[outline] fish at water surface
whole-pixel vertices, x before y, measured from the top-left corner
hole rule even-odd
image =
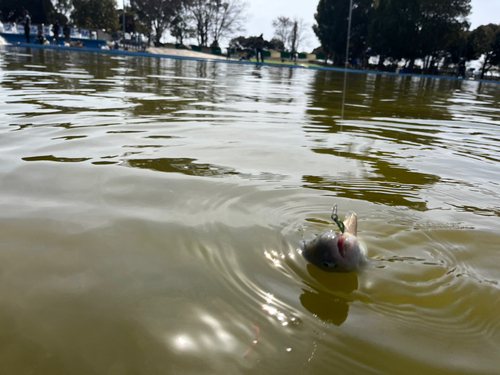
[[[346,215],[344,222],[344,233],[336,232],[332,230],[325,230],[312,240],[306,243],[305,242],[303,254],[306,260],[323,270],[330,272],[347,272],[356,270],[361,266],[365,258],[364,252],[357,239],[357,216],[355,212],[349,211]]]

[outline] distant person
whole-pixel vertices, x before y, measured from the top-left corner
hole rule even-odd
[[[65,24],[63,28],[63,33],[65,41],[65,42],[69,44],[70,42],[70,28],[68,24]]]
[[[35,39],[35,43],[38,44],[45,44],[44,29],[44,25],[43,23],[38,25],[38,29],[37,36]]]
[[[229,46],[227,49],[226,59],[229,60],[231,55],[231,49]]]
[[[26,39],[26,43],[30,43],[30,35],[31,19],[27,10],[24,10],[23,14],[24,16],[22,23],[24,24],[24,30]]]
[[[56,20],[52,27],[52,31],[54,35],[54,40],[56,45],[60,44],[59,43],[59,38],[60,26],[58,21]]]
[[[262,50],[264,42],[263,35],[262,33],[255,41],[256,55],[257,62],[259,62],[259,53],[262,64],[264,62],[263,57],[263,50]]]

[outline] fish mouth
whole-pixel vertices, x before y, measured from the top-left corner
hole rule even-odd
[[[340,254],[342,258],[345,258],[345,251],[343,247],[344,237],[345,239],[344,235],[340,235],[337,241],[337,246]]]

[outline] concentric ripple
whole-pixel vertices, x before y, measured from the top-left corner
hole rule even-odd
[[[500,155],[498,129],[500,122],[500,93],[497,84],[369,74],[349,75],[344,119],[340,118],[343,75],[335,72],[204,62],[118,56],[11,47],[0,51],[0,320],[5,332],[0,337],[0,364],[6,373],[232,373],[360,373],[497,373],[499,368],[500,324],[500,252]],[[358,237],[367,253],[366,263],[356,273],[328,274],[307,263],[301,254],[303,244],[325,229],[335,229],[329,214],[336,203],[341,217],[350,209],[358,213]]]

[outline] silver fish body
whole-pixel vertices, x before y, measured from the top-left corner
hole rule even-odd
[[[353,212],[349,212],[344,220],[345,232],[341,233],[330,230],[325,230],[312,240],[305,244],[303,254],[306,260],[323,270],[330,272],[346,272],[355,270],[362,264],[364,257],[363,251],[356,237],[357,231],[357,215]]]

